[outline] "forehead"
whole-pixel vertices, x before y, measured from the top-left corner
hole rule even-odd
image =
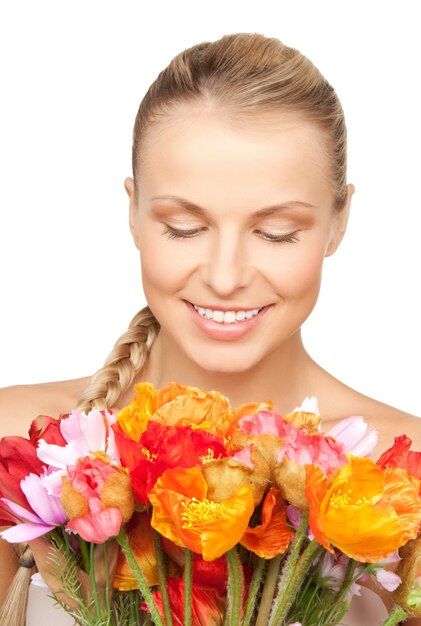
[[[326,196],[331,196],[331,180],[327,155],[325,134],[313,123],[296,114],[256,115],[251,119],[229,116],[208,108],[198,107],[185,107],[178,110],[149,129],[141,148],[141,165],[139,175],[140,189],[152,195],[161,194],[178,194],[196,200],[204,199],[210,207],[214,198],[215,205],[220,205],[223,196],[225,202],[245,201],[250,205],[282,200],[300,200],[315,204],[326,202]]]

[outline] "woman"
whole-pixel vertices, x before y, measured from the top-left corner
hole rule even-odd
[[[325,427],[351,415],[359,414],[380,431],[379,443],[374,455],[392,444],[394,435],[404,432],[413,437],[415,449],[421,449],[418,418],[358,393],[321,368],[304,349],[300,328],[315,306],[319,292],[324,258],[335,253],[344,235],[355,187],[346,181],[346,128],[341,105],[333,88],[307,58],[273,38],[240,32],[194,46],[177,55],[151,86],[140,105],[133,134],[133,177],[124,181],[130,204],[130,227],[141,261],[143,287],[148,305],[133,318],[128,329],[118,340],[103,367],[92,377],[25,387],[12,387],[1,390],[1,416],[14,421],[14,432],[27,433],[28,417],[41,413],[56,416],[73,408],[86,411],[93,407],[118,409],[131,401],[134,383],[146,380],[161,388],[171,381],[223,392],[234,406],[250,401],[272,399],[274,409],[285,415],[309,394],[316,394]],[[8,574],[3,583],[3,597],[18,566],[13,550],[3,542],[1,557]],[[53,588],[42,539],[31,543],[38,569]],[[384,604],[368,591],[364,597],[376,617],[367,618],[371,626],[384,621]],[[364,617],[354,615],[354,619],[362,626]]]

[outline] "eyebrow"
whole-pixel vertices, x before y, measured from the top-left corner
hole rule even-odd
[[[317,208],[313,205],[302,201],[293,200],[263,208],[252,213],[252,217],[266,217],[286,210],[296,208],[296,207]],[[160,196],[152,196],[150,200],[169,200],[190,212],[201,216],[205,215],[209,212],[204,208],[199,206],[187,200],[177,196],[171,195],[162,195]]]

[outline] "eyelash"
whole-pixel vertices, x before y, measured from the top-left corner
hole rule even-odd
[[[182,231],[174,229],[168,226],[161,231],[161,235],[167,234],[169,239],[185,239],[192,238],[202,229],[197,229],[189,231]],[[301,238],[296,234],[300,231],[295,231],[295,232],[279,237],[273,237],[266,234],[265,236],[265,240],[275,244],[290,243],[298,242]]]

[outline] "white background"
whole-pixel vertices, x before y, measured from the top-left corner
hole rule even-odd
[[[0,386],[58,380],[94,374],[135,313],[146,304],[142,291],[138,258],[128,227],[128,204],[123,185],[124,176],[131,174],[131,131],[139,103],[151,82],[178,52],[197,43],[234,32],[257,32],[278,38],[307,55],[335,87],[345,110],[349,136],[349,179],[356,187],[347,233],[337,253],[326,259],[320,300],[303,329],[304,342],[312,357],[340,380],[363,393],[411,413],[421,415],[419,357],[421,342],[419,301],[420,137],[419,61],[421,54],[416,1],[269,1],[161,2],[85,0],[16,0],[2,3],[0,10],[0,274]]]

